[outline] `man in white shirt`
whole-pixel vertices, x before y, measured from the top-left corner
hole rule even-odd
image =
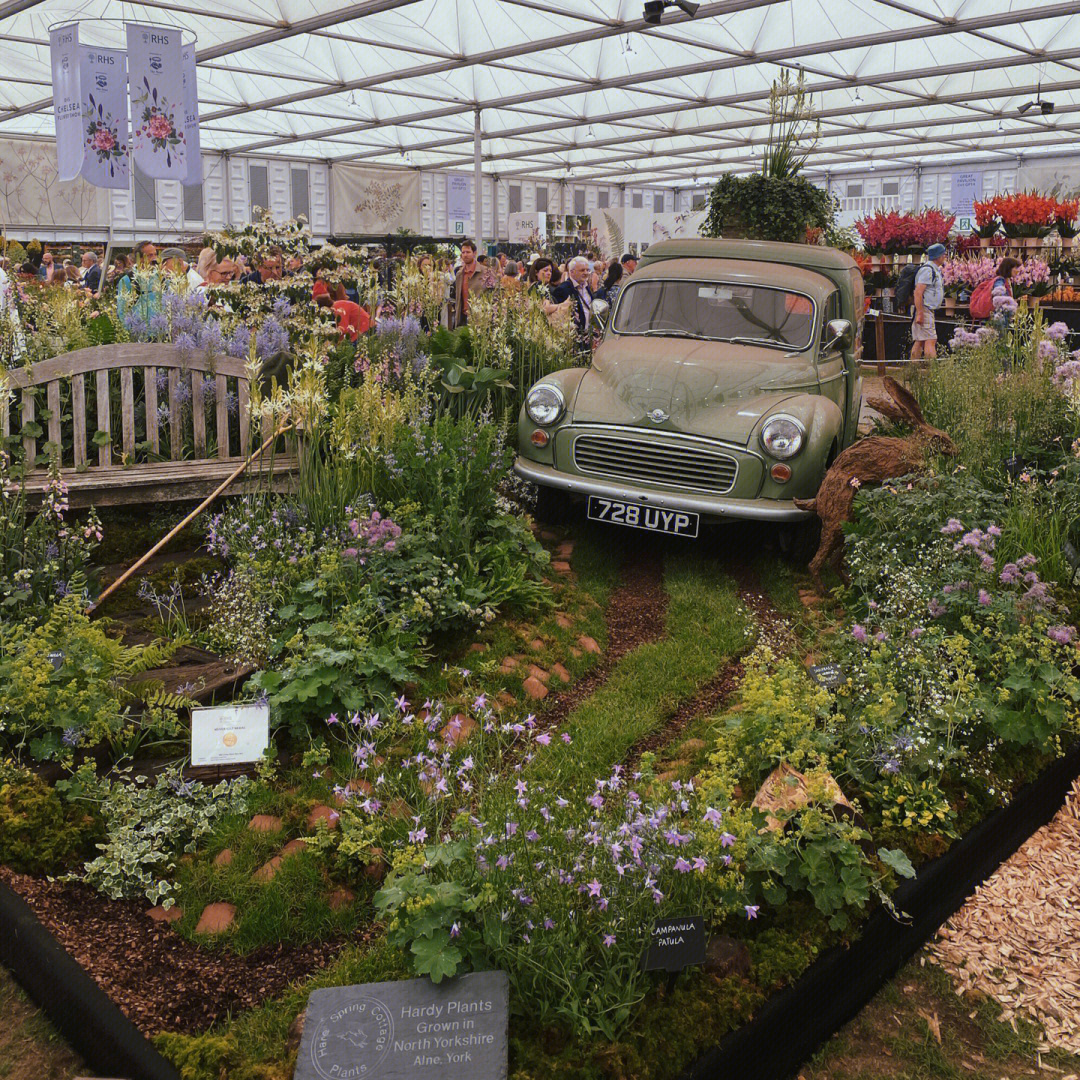
[[[927,262],[917,271],[913,295],[915,312],[912,328],[913,346],[911,360],[930,359],[936,358],[937,336],[934,311],[942,304],[944,298],[942,268],[946,255],[946,247],[940,243],[934,243],[926,251]]]

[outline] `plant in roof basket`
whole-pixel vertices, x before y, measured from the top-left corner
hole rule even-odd
[[[774,82],[770,96],[769,136],[763,155],[761,172],[743,177],[728,173],[720,177],[710,194],[707,218],[701,228],[702,236],[733,238],[738,237],[789,242],[805,242],[808,230],[830,228],[835,215],[835,207],[829,194],[799,174],[820,134],[820,126],[813,118],[812,98],[806,93],[803,74],[794,81],[785,71],[780,80]]]

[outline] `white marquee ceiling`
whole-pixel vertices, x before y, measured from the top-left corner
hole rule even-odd
[[[769,88],[783,66],[802,69],[821,120],[821,137],[811,158],[814,169],[840,171],[868,164],[887,170],[940,163],[981,163],[1071,149],[1080,128],[1080,3],[1049,0],[723,0],[702,3],[695,18],[669,7],[660,26],[644,24],[641,0],[253,0],[146,0],[0,0],[0,136],[52,135],[48,27],[71,18],[115,20],[84,26],[83,39],[119,44],[119,20],[178,24],[197,34],[203,149],[430,168],[471,168],[475,107],[482,108],[484,172],[618,183],[692,184],[726,170],[755,168],[767,130]],[[1017,108],[1034,98],[1041,82],[1042,97],[1055,103],[1053,115]]]

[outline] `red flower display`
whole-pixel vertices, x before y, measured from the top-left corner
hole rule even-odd
[[[879,211],[855,223],[855,227],[869,253],[897,254],[908,251],[921,250],[933,243],[946,243],[956,217],[936,208],[930,208],[918,214],[902,213],[898,211]]]

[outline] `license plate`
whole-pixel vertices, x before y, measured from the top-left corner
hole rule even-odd
[[[591,495],[588,500],[587,515],[589,519],[693,538],[698,535],[699,514],[607,499],[599,496]]]

